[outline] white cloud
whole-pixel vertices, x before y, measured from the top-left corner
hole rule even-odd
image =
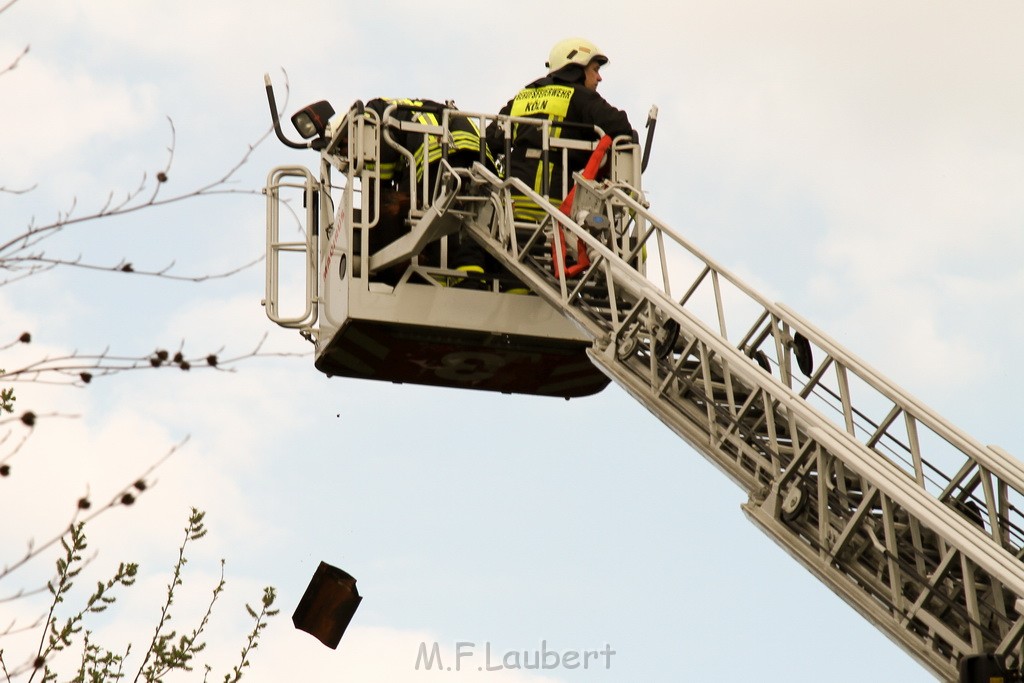
[[[848,6],[794,3],[783,6],[746,3],[685,9],[671,71],[677,84],[663,109],[659,140],[682,145],[686,155],[666,163],[664,147],[655,149],[656,174],[647,179],[659,214],[676,214],[679,201],[698,189],[715,199],[709,226],[688,221],[698,242],[713,241],[717,258],[731,264],[741,259],[775,286],[782,282],[806,290],[802,299],[786,293],[787,302],[800,308],[817,307],[811,316],[852,348],[891,359],[888,369],[914,383],[927,377],[962,385],[980,371],[991,370],[992,340],[977,340],[977,329],[955,323],[984,302],[962,300],[967,291],[998,293],[1024,252],[1019,226],[1024,212],[1020,180],[1024,175],[1024,133],[1016,122],[1024,115],[1024,97],[1019,88],[1019,44],[1010,27],[1020,22],[1021,6],[1002,2],[983,12],[965,12],[961,7],[905,2]],[[641,81],[651,89],[664,91],[665,69],[657,69]],[[707,211],[706,203],[694,195],[681,209]],[[658,59],[649,40],[639,50],[647,61]]]
[[[0,146],[6,159],[17,159],[17,163],[5,164],[3,183],[10,187],[24,187],[37,182],[52,183],[55,177],[43,171],[58,170],[56,179],[65,178],[59,172],[62,163],[88,149],[98,156],[91,160],[95,171],[103,144],[110,144],[116,134],[132,133],[150,126],[159,118],[155,89],[148,85],[131,84],[122,80],[99,77],[80,66],[60,64],[52,56],[35,49],[24,57],[17,68],[0,79],[0,91],[5,102],[23,105],[0,107]],[[0,43],[0,54],[12,51],[17,45],[9,39]],[[88,189],[88,179],[80,176],[73,179],[77,190]]]

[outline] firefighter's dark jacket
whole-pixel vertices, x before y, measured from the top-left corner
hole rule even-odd
[[[592,126],[597,126],[610,136],[630,135],[637,141],[637,134],[631,125],[625,112],[609,104],[599,93],[584,86],[584,68],[575,64],[570,64],[557,71],[530,83],[501,109],[500,114],[536,118],[545,118],[554,123],[582,124],[591,128],[568,126],[552,126],[552,137],[589,140],[596,140]],[[540,126],[512,124],[511,158],[506,165],[512,176],[521,179],[535,190],[543,194],[543,170],[540,152],[542,143]],[[562,175],[561,154],[552,152],[549,157],[549,194],[553,197],[562,197],[561,179]],[[495,122],[488,127],[486,138],[489,148],[497,155],[505,152],[505,140],[503,132]],[[585,152],[570,152],[568,159],[571,172],[582,169],[589,155]]]

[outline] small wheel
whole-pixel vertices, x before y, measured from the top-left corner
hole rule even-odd
[[[621,361],[625,361],[634,355],[637,351],[639,347],[639,341],[637,337],[640,327],[639,323],[635,319],[620,329],[616,343],[616,356]]]
[[[635,354],[638,344],[637,340],[635,336],[630,336],[619,340],[616,347],[616,357],[621,361],[626,361]]]
[[[804,375],[810,376],[813,370],[813,356],[809,341],[801,333],[797,332],[794,336],[793,343],[793,348],[798,367]]]
[[[680,328],[679,323],[673,319],[668,319],[666,322],[656,328],[654,336],[654,353],[658,359],[663,360],[669,356],[674,349],[679,336]]]
[[[806,496],[802,488],[795,486],[788,490],[782,500],[781,514],[782,518],[787,521],[791,521],[797,517],[803,509],[806,503]]]

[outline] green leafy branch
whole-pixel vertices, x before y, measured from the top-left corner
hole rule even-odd
[[[142,680],[151,683],[161,680],[166,673],[172,670],[192,671],[192,661],[195,654],[205,649],[205,644],[198,639],[208,622],[214,604],[223,590],[225,583],[223,571],[224,562],[221,560],[221,579],[213,591],[212,598],[198,627],[189,634],[178,637],[175,630],[163,631],[171,618],[170,608],[174,601],[176,589],[182,585],[182,571],[188,560],[185,555],[185,549],[189,542],[203,538],[207,532],[204,523],[205,512],[192,508],[185,534],[167,591],[166,601],[162,607],[155,631],[134,681]]]
[[[98,582],[82,608],[63,619],[56,614],[65,601],[88,560],[82,558],[87,545],[83,522],[73,524],[61,541],[63,552],[56,562],[56,577],[46,585],[52,597],[38,647],[22,665],[10,671],[0,649],[0,670],[6,683],[23,674],[29,674],[28,683],[40,676],[41,683],[57,682],[58,673],[54,666],[59,654],[73,647],[81,636],[81,659],[73,678],[66,679],[68,683],[114,683],[125,680],[125,667],[132,650],[131,643],[119,654],[94,642],[92,631],[83,629],[87,616],[105,611],[116,602],[115,589],[134,585],[138,572],[138,564],[121,562],[111,579]],[[204,522],[205,512],[192,508],[157,624],[135,676],[134,682],[158,683],[173,671],[193,672],[195,656],[207,647],[201,638],[210,621],[213,608],[225,588],[224,561],[221,561],[221,574],[204,613],[195,628],[182,635],[169,627],[177,591],[183,584],[183,570],[188,561],[185,551],[191,542],[202,539],[207,533]],[[272,587],[265,587],[262,598],[262,608],[258,613],[247,603],[246,610],[255,622],[241,651],[241,659],[224,678],[225,683],[239,683],[269,619],[279,612],[273,606],[277,594]],[[206,664],[204,682],[211,670]]]
[[[13,412],[15,397],[13,388],[0,389],[0,412],[12,413]],[[4,370],[0,368],[0,375],[4,375]]]
[[[247,641],[241,652],[241,658],[239,664],[233,668],[232,672],[224,676],[224,683],[237,683],[242,677],[244,669],[250,666],[249,655],[257,646],[260,635],[267,625],[267,619],[279,614],[279,609],[271,609],[277,596],[274,587],[265,587],[262,599],[262,609],[258,614],[250,605],[246,605],[247,612],[255,621],[254,628],[250,633]]]
[[[48,588],[53,598],[46,621],[47,627],[42,636],[32,664],[32,675],[28,678],[30,683],[41,670],[44,682],[56,680],[57,676],[50,668],[48,662],[51,656],[71,646],[73,639],[82,629],[82,622],[86,615],[105,611],[116,600],[111,593],[117,586],[129,586],[134,584],[139,565],[132,563],[121,563],[112,578],[105,582],[98,582],[95,591],[88,598],[84,607],[61,623],[55,615],[56,608],[64,601],[83,565],[82,553],[87,546],[83,522],[71,526],[68,537],[60,539],[65,554],[56,561],[57,579],[48,583]]]

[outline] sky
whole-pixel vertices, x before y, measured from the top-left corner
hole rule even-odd
[[[538,682],[716,680],[804,681],[929,680],[931,676],[746,521],[739,489],[616,386],[573,402],[321,377],[312,365],[311,346],[264,316],[262,265],[231,277],[195,283],[64,268],[0,287],[0,347],[29,330],[34,342],[0,351],[0,367],[73,352],[142,355],[159,348],[244,356],[266,336],[263,349],[297,355],[246,360],[233,372],[160,370],[99,379],[83,389],[18,383],[18,405],[43,415],[0,486],[0,566],[61,529],[79,495],[106,500],[187,439],[157,471],[136,505],[102,515],[88,530],[95,556],[85,575],[95,581],[126,559],[141,563],[140,580],[94,628],[113,649],[150,632],[191,506],[206,510],[209,535],[195,544],[174,615],[183,631],[197,620],[226,560],[227,589],[216,605],[206,653],[216,681],[235,664],[246,633],[245,603],[257,604],[264,585],[276,586],[281,613],[267,627],[245,680]],[[652,104],[660,110],[645,186],[652,212],[768,297],[784,303],[978,440],[1024,457],[1019,426],[1024,286],[1024,48],[1018,40],[1024,5],[1005,0],[969,4],[930,0],[840,2],[770,0],[591,2],[450,3],[227,0],[209,1],[19,0],[0,14],[0,70],[30,48],[0,80],[0,187],[31,192],[0,192],[0,229],[6,237],[70,209],[86,215],[153,178],[174,157],[160,196],[183,195],[220,178],[265,134],[269,121],[262,76],[270,73],[289,111],[324,98],[340,109],[375,96],[453,99],[465,111],[495,111],[525,83],[542,74],[550,45],[569,35],[585,35],[611,57],[599,90],[640,129]],[[171,264],[179,276],[225,272],[262,256],[265,202],[259,192],[271,167],[317,161],[270,139],[257,146],[221,193],[67,229],[45,246],[48,256],[156,270]],[[320,560],[355,575],[364,600],[337,651],[292,628],[290,616]],[[557,668],[481,670],[486,657],[543,649],[559,653]],[[48,579],[52,556],[0,582],[3,595]],[[436,643],[450,671],[415,670],[418,648]],[[38,614],[38,603],[0,601],[0,624]],[[615,651],[575,668],[565,667],[564,654]],[[0,450],[23,437],[16,427]]]

